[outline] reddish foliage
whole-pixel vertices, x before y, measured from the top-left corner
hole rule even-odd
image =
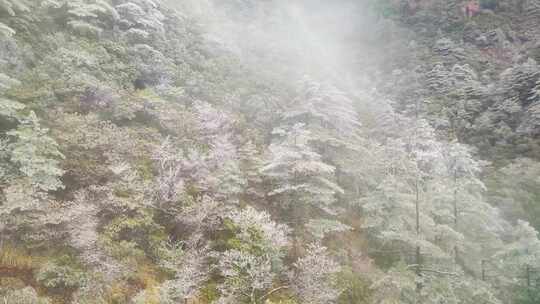
[[[477,15],[480,11],[480,5],[478,1],[470,1],[464,6],[463,10],[466,17],[471,18]]]
[[[492,47],[490,48],[485,48],[480,50],[481,53],[486,57],[491,58],[495,61],[499,63],[506,64],[510,63],[512,60],[512,53],[507,50],[500,48],[496,48]]]

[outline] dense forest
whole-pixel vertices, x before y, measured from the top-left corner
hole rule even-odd
[[[540,304],[540,18],[540,0],[0,0],[0,304]]]

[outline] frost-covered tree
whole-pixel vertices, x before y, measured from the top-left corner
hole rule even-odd
[[[321,141],[328,145],[338,145],[343,138],[353,138],[361,124],[360,123],[353,102],[345,93],[330,85],[325,85],[306,79],[302,83],[302,90],[300,94],[292,103],[289,109],[283,114],[283,118],[294,123],[304,123],[309,130],[317,137],[317,141]]]
[[[402,130],[405,139],[388,139],[377,161],[382,167],[378,170],[384,173],[378,177],[377,187],[367,193],[367,196],[361,199],[361,205],[366,215],[364,226],[372,232],[384,244],[397,246],[409,251],[419,247],[422,251],[441,256],[446,255],[435,242],[437,233],[448,228],[439,225],[434,217],[434,197],[436,192],[437,181],[433,179],[441,170],[440,163],[442,159],[441,146],[435,137],[433,129],[424,121],[410,121]]]
[[[414,274],[406,269],[402,264],[390,270],[383,276],[375,279],[372,287],[375,291],[373,298],[376,302],[385,304],[409,302],[413,303],[415,298],[414,291],[416,286],[414,282]]]
[[[488,262],[490,263],[485,267],[491,271],[495,271],[497,275],[493,280],[495,280],[495,284],[505,288],[501,291],[510,291],[517,286],[531,286],[532,274],[540,265],[540,242],[538,238],[538,232],[527,222],[519,220],[516,226],[510,232],[510,239],[500,251],[498,251]]]
[[[20,1],[4,0],[0,5],[0,12],[11,16],[15,16],[17,11],[27,11],[28,7],[24,5],[25,1]]]
[[[237,299],[244,299],[253,304],[261,303],[261,297],[264,296],[263,292],[271,287],[276,275],[272,270],[271,261],[267,259],[244,252],[235,250],[229,250],[219,256],[218,266],[222,275],[225,279],[220,288],[222,296],[218,303],[232,303]]]
[[[344,232],[352,230],[352,227],[344,224],[336,220],[324,219],[311,219],[306,225],[307,230],[314,236],[316,240],[321,240],[329,234],[333,233],[337,233]]]
[[[502,246],[501,237],[507,227],[506,221],[502,218],[497,209],[488,204],[484,198],[485,186],[479,178],[482,164],[473,158],[470,150],[467,146],[455,142],[447,144],[444,154],[444,161],[446,169],[442,178],[443,182],[451,186],[439,189],[440,199],[437,210],[440,222],[447,225],[460,234],[460,238],[455,240],[454,256],[469,269],[476,269],[482,258],[490,255]],[[459,258],[461,253],[468,258]]]
[[[16,31],[3,23],[0,22],[0,35],[4,36],[5,37],[9,37],[13,36],[16,32]]]
[[[158,171],[157,180],[156,182],[158,199],[166,202],[177,201],[184,190],[184,182],[182,174],[182,151],[176,150],[171,145],[170,138],[166,138],[156,150],[153,157],[156,162],[156,166]]]
[[[521,150],[525,149],[527,154],[532,153],[537,149],[536,144],[530,142],[529,138],[538,132],[536,92],[536,84],[540,76],[537,63],[533,59],[529,59],[506,69],[499,76],[497,82],[487,86],[478,84],[474,77],[460,77],[464,80],[456,81],[451,91],[431,100],[431,116],[436,117],[443,113],[452,134],[460,139],[481,148],[482,153],[486,155],[498,152],[515,151],[518,146]],[[468,76],[467,69],[458,69],[460,73]],[[454,75],[451,79],[461,79]]]
[[[230,206],[207,196],[202,197],[202,198],[190,203],[183,205],[181,211],[176,216],[175,220],[179,228],[182,229],[182,235],[185,243],[191,248],[197,248],[207,243],[206,237],[213,233],[217,233],[222,225],[223,215],[230,211]]]
[[[304,129],[304,125],[298,123],[289,129],[277,128],[273,132],[277,138],[269,147],[269,154],[267,162],[261,170],[272,186],[268,195],[275,198],[286,207],[293,205],[311,205],[326,211],[336,200],[336,193],[342,192],[341,188],[332,181],[332,175],[336,169],[332,166],[324,163],[321,156],[310,147],[309,143],[313,138],[311,133]]]
[[[407,303],[415,303],[419,298],[428,303],[437,303],[442,299],[451,303],[469,301],[472,295],[481,290],[488,302],[498,303],[499,294],[486,284],[466,277],[473,272],[479,278],[481,261],[488,258],[505,246],[503,240],[508,224],[495,209],[484,200],[485,187],[479,177],[483,164],[473,158],[470,148],[456,142],[444,142],[438,140],[433,129],[425,121],[403,117],[394,113],[389,126],[398,124],[402,128],[392,128],[391,137],[386,139],[373,162],[386,169],[377,169],[385,174],[372,176],[381,181],[361,201],[366,218],[364,225],[383,247],[381,254],[398,255],[410,265],[400,270],[399,266],[391,270],[402,274],[399,281],[394,280],[395,299]],[[402,290],[397,286],[409,286],[408,291]],[[416,278],[410,274],[411,270],[416,271]],[[464,277],[471,281],[463,285]]]
[[[433,304],[444,303],[464,303],[471,304],[475,303],[490,304],[499,304],[503,303],[498,297],[497,293],[490,284],[482,281],[462,274],[440,271],[435,270],[431,272],[426,271],[424,277],[420,279],[422,285],[422,289],[417,289],[419,280],[415,275],[405,264],[399,264],[381,276],[377,277],[372,287],[375,291],[374,298],[377,303],[402,303],[407,304],[420,303],[429,303]]]
[[[196,130],[198,139],[202,145],[206,145],[209,151],[205,158],[211,173],[206,178],[209,187],[222,196],[227,197],[234,196],[241,192],[246,181],[240,169],[240,161],[238,151],[234,141],[233,132],[233,120],[231,116],[223,111],[216,108],[205,102],[196,102],[194,105],[195,115],[197,119],[197,125]]]
[[[263,181],[262,176],[259,170],[263,165],[263,157],[255,145],[252,141],[248,141],[238,148],[238,154],[240,163],[240,167],[245,176],[247,189],[244,190],[248,195],[258,197],[264,197],[263,186]]]
[[[228,243],[231,248],[217,255],[218,259],[217,267],[224,278],[223,282],[219,287],[222,294],[221,303],[231,303],[235,301],[245,300],[253,304],[262,303],[272,291],[271,287],[275,284],[278,277],[285,270],[282,259],[289,244],[288,236],[289,230],[287,226],[275,223],[267,213],[257,211],[251,207],[241,210],[233,210],[228,217],[234,236]]]
[[[167,248],[165,256],[162,263],[165,267],[174,273],[174,279],[165,281],[159,288],[159,297],[161,303],[177,303],[193,297],[207,279],[209,274],[206,259],[209,257],[207,248],[194,249],[196,248],[189,248],[182,250],[180,246],[176,245],[172,245]],[[137,296],[143,298],[144,294]],[[150,301],[151,297],[146,299]],[[139,302],[144,304],[144,301]]]
[[[481,101],[487,94],[489,90],[480,82],[477,73],[467,64],[463,64],[455,63],[452,67],[447,67],[442,63],[437,63],[425,76],[425,80],[428,86],[433,92],[434,96],[427,99],[425,106],[429,118],[434,126],[447,132],[450,138],[455,137],[462,138],[473,127],[472,123],[476,114],[481,111],[483,105]]]
[[[532,89],[529,97],[527,98],[524,115],[523,122],[518,130],[520,133],[534,136],[536,134],[540,134],[540,76]]]
[[[131,63],[137,69],[137,86],[140,88],[144,88],[147,86],[153,86],[169,84],[174,80],[174,66],[171,58],[169,58],[161,51],[154,46],[139,43],[130,47],[128,51]]]
[[[328,215],[336,215],[335,203],[337,194],[344,192],[333,180],[335,168],[323,162],[321,155],[314,151],[310,144],[313,137],[309,131],[305,130],[303,124],[298,124],[286,129],[278,128],[273,131],[277,138],[268,148],[269,154],[265,165],[260,169],[269,186],[267,196],[279,205],[281,211],[288,216],[294,224],[296,242],[302,227],[307,221],[310,210]]]
[[[9,185],[6,185],[2,190],[2,200],[0,204],[0,231],[2,236],[0,240],[4,241],[21,242],[28,244],[37,244],[41,242],[53,242],[61,236],[55,228],[62,223],[61,217],[58,216],[58,203],[52,197],[41,191],[32,184],[29,179],[20,178],[11,180]]]
[[[41,127],[40,121],[32,111],[29,116],[21,120],[20,124],[17,128],[7,132],[9,143],[7,147],[10,162],[16,166],[20,174],[28,178],[32,186],[42,191],[48,191],[60,189],[64,187],[60,179],[64,172],[60,167],[60,160],[63,156],[58,149],[58,144],[48,134],[48,129]]]
[[[150,0],[131,0],[129,1],[117,1],[118,3],[115,7],[121,17],[120,24],[123,29],[130,31],[138,30],[142,35],[148,35],[148,33],[156,32],[161,33],[164,31],[164,21],[165,17],[159,9],[159,2]]]
[[[65,205],[63,209],[58,211],[61,217],[61,229],[67,236],[69,245],[76,250],[80,260],[85,266],[105,274],[104,282],[108,283],[119,277],[124,269],[109,255],[105,252],[104,248],[100,245],[100,240],[99,229],[101,228],[99,212],[103,210],[101,203],[107,200],[105,191],[99,187],[91,187],[88,189],[82,189],[75,194],[75,198],[70,202]]]
[[[339,295],[341,291],[337,285],[336,276],[340,269],[339,264],[332,260],[327,248],[317,244],[312,244],[308,249],[305,256],[299,259],[294,265],[295,269],[291,276],[292,289],[303,303],[311,303],[316,304],[331,303],[335,301]]]
[[[359,133],[361,125],[353,99],[335,86],[315,82],[306,77],[301,83],[299,95],[291,103],[282,115],[283,122],[291,125],[302,123],[311,134],[312,138],[310,144],[316,152],[320,153],[325,161],[335,167],[336,178],[341,182],[355,183],[353,169],[355,160],[358,156],[357,150],[361,148]]]
[[[241,169],[241,163],[240,156],[233,137],[230,117],[207,103],[197,102],[194,106],[194,131],[193,138],[185,141],[191,143],[189,147],[180,147],[181,140],[177,138],[167,137],[158,148],[156,147],[153,158],[158,172],[157,180],[158,196],[162,201],[177,201],[184,194],[185,190],[191,187],[202,194],[206,193],[220,199],[233,199],[241,193],[246,183],[246,179]]]
[[[2,103],[0,106],[0,115],[1,115],[3,119],[12,120],[20,119],[22,118],[20,112],[22,110],[26,107],[22,104],[18,102],[7,99],[1,98],[0,100]]]
[[[518,219],[526,220],[538,230],[540,226],[539,216],[540,208],[537,203],[540,193],[540,181],[538,177],[540,174],[540,163],[532,159],[526,158],[521,158],[515,160],[511,163],[491,173],[489,178],[486,183],[488,187],[488,196],[491,202],[501,210],[506,217],[514,221]]]
[[[212,189],[215,189],[216,195],[224,197],[236,197],[242,192],[246,182],[245,177],[240,168],[240,161],[236,146],[231,140],[225,136],[217,138],[212,142],[212,147],[207,159],[209,167],[211,171],[211,175],[207,177],[207,182]]]
[[[282,258],[284,251],[289,245],[289,238],[288,240],[289,229],[286,225],[275,223],[270,217],[269,213],[258,211],[251,207],[240,210],[232,210],[228,217],[232,222],[236,233],[235,238],[250,247],[247,251],[255,251],[261,254],[268,255],[270,260]]]
[[[105,0],[78,0],[74,1],[52,0],[48,0],[41,3],[42,7],[53,11],[66,14],[63,16],[68,27],[74,32],[79,35],[93,37],[99,37],[103,30],[112,30],[114,25],[119,19],[119,14],[109,2]]]
[[[12,100],[5,96],[6,91],[21,84],[18,80],[12,78],[7,75],[0,73],[0,119],[4,120],[17,121],[23,118],[23,113],[20,112],[25,109],[25,105],[19,102]]]
[[[515,66],[504,71],[501,75],[501,88],[509,102],[519,105],[527,102],[534,98],[534,89],[540,75],[537,63],[531,59],[522,64]]]
[[[491,242],[497,239],[496,235],[502,231],[500,218],[497,212],[483,200],[482,193],[485,188],[478,178],[481,168],[481,163],[473,159],[467,147],[457,143],[446,143],[438,141],[432,128],[424,121],[415,121],[396,114],[390,114],[395,118],[390,120],[390,126],[395,125],[402,126],[389,133],[402,138],[395,140],[387,140],[386,149],[390,160],[385,161],[387,176],[398,176],[383,192],[387,197],[392,193],[409,193],[409,201],[414,202],[409,211],[410,222],[408,226],[412,230],[417,226],[415,222],[416,206],[417,200],[421,202],[418,213],[421,231],[423,225],[435,225],[423,232],[430,234],[428,239],[447,252],[452,251],[456,243],[463,241],[464,233],[468,233],[467,227],[477,227],[477,231],[469,233],[469,237],[476,236],[480,233],[484,233],[483,238],[492,235]],[[464,221],[471,217],[476,219],[478,215],[488,224],[476,226],[472,223],[458,225],[460,218]],[[376,201],[369,205],[378,210],[388,210],[378,205]],[[407,201],[402,198],[390,200],[400,204]],[[478,243],[478,239],[470,239],[469,244]],[[423,213],[426,217],[427,222],[422,219]],[[399,227],[396,231],[404,232]],[[397,186],[401,184],[403,188]],[[486,229],[481,227],[491,227]]]
[[[97,215],[99,210],[97,204],[91,200],[89,191],[81,191],[76,194],[75,199],[67,209],[66,216],[70,220],[67,222],[71,245],[77,250],[81,252],[82,260],[90,265],[95,265],[101,260],[102,256],[98,246],[98,225],[99,219]]]

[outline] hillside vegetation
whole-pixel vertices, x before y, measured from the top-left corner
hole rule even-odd
[[[451,0],[296,0],[0,0],[0,303],[13,304],[540,304],[540,97],[540,0],[485,0],[480,2]]]

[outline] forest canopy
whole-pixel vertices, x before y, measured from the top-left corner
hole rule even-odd
[[[523,304],[540,303],[540,42],[540,0],[335,0],[0,0],[0,302],[11,304]]]

